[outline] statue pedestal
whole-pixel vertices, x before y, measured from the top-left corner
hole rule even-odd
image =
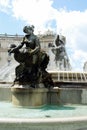
[[[47,104],[47,95],[48,89],[44,88],[29,88],[28,84],[26,88],[26,85],[15,85],[11,88],[12,96],[12,103],[17,106],[24,106],[35,107],[39,107]]]

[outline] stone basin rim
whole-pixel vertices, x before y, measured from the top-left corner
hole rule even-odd
[[[10,123],[8,124],[12,123],[10,124],[16,123],[14,124],[19,123],[21,123],[32,124],[30,123],[35,124],[44,124],[48,123],[46,124],[51,123],[56,123],[54,124],[59,123],[73,123],[78,122],[76,123],[81,122],[87,122],[87,116],[82,116],[84,117],[80,116],[82,117],[74,117],[60,118],[35,118],[31,119],[33,118],[28,119],[22,118],[23,119],[19,118],[0,118],[0,124],[5,123]]]

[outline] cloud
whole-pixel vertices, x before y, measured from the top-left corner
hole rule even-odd
[[[54,14],[53,16],[54,12],[55,14],[55,9],[52,8],[52,1],[50,0],[42,0],[44,1],[40,0],[31,0],[33,1],[29,0],[14,0],[12,3],[13,9],[13,13],[14,17],[17,17],[15,18],[20,19],[26,21],[27,24],[34,24],[36,28],[37,29],[41,30],[45,30],[47,22],[48,22],[53,19]]]
[[[73,69],[78,70],[82,69],[83,65],[83,64],[87,59],[87,21],[87,10],[83,11],[84,12],[78,11],[69,11],[64,8],[65,9],[56,9],[52,7],[53,1],[54,0],[0,0],[0,8],[1,6],[3,10],[11,11],[12,15],[17,19],[19,19],[25,21],[26,24],[34,24],[35,26],[35,31],[36,33],[40,31],[41,32],[43,32],[50,28],[52,30],[57,32],[55,33],[59,33],[61,32],[65,37],[66,35],[66,42],[67,40],[66,46],[67,52],[69,56],[71,64]],[[55,22],[55,26],[53,25]]]
[[[11,3],[10,5],[11,0],[0,0],[0,11],[7,13],[9,13],[9,9],[11,8]]]

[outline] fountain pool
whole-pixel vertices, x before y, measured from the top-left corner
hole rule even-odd
[[[59,130],[87,130],[87,105],[70,105],[70,104],[59,106],[55,106],[49,105],[39,108],[34,109],[30,109],[26,107],[25,108],[19,107],[14,107],[11,102],[7,102],[3,101],[5,102],[0,102],[0,129],[3,130],[20,130],[18,129],[25,130]]]
[[[47,118],[66,118],[81,117],[81,116],[83,117],[87,116],[87,105],[72,104],[60,105],[46,105],[42,107],[35,108],[23,107],[15,107],[14,104],[13,106],[11,102],[7,102],[3,101],[4,102],[0,102],[0,117],[3,118],[16,118],[31,119],[44,118],[42,119]]]
[[[73,103],[69,103],[67,98],[67,103],[58,104],[54,105],[47,105],[40,107],[35,108],[23,107],[18,106],[18,107],[13,105],[11,101],[11,95],[10,88],[5,87],[1,87],[0,90],[0,130],[20,130],[18,129],[25,130],[87,130],[87,107],[86,103],[82,98],[82,104],[80,101],[77,105],[78,99],[76,96],[78,92],[79,99],[81,96],[82,95],[85,99],[86,101],[86,97],[85,95],[83,96],[83,93],[85,91],[84,89],[82,93],[81,91],[83,90],[76,92],[72,90],[72,92],[68,90],[68,95],[69,101],[71,101],[70,97],[72,97],[71,93],[75,94],[75,95],[73,95],[77,101],[75,104],[73,100]],[[63,100],[65,91],[63,89],[60,93],[60,99],[62,95],[62,102]],[[55,99],[54,95],[53,96]],[[63,90],[63,94],[62,92]],[[66,101],[66,98],[65,99]]]

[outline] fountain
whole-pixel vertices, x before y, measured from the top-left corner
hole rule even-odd
[[[21,44],[17,46],[13,44],[12,43],[8,50],[9,54],[14,53],[14,57],[15,59],[19,64],[15,69],[15,73],[16,77],[14,81],[14,83],[11,89],[12,93],[12,100],[13,104],[20,106],[28,106],[32,107],[37,106],[42,106],[46,104],[47,104],[47,92],[49,88],[53,87],[53,83],[52,79],[50,75],[46,70],[47,66],[49,62],[49,56],[43,51],[41,49],[39,40],[36,35],[35,36],[33,32],[34,30],[34,26],[25,26],[23,30],[26,34],[23,39],[24,40],[20,43]],[[22,49],[24,50],[19,50],[24,46],[25,44],[25,48]]]
[[[46,53],[42,51],[39,42],[39,40],[33,33],[34,26],[25,26],[24,28],[24,32],[29,34],[24,36],[23,40],[21,44],[17,46],[13,44],[10,47],[8,51],[11,55],[12,52],[14,55],[15,60],[19,63],[16,67],[15,70],[15,78],[13,83],[11,87],[0,87],[0,120],[0,129],[5,130],[10,130],[8,129],[16,130],[20,130],[18,129],[25,130],[71,130],[86,130],[87,128],[87,117],[86,113],[87,109],[87,91],[86,87],[87,83],[87,73],[81,73],[69,71],[47,71],[47,66],[49,62],[49,57]],[[35,40],[36,39],[37,46],[33,48],[32,44],[31,44],[33,40]],[[13,67],[13,64],[10,68],[10,65],[8,70],[12,71]],[[6,71],[1,70],[1,71],[3,75],[3,71],[6,77]],[[31,39],[29,39],[29,37],[30,33],[31,35]],[[23,48],[24,44],[27,45]],[[54,53],[54,50],[51,51]],[[55,47],[51,48],[55,49]],[[4,78],[2,75],[2,79]]]

